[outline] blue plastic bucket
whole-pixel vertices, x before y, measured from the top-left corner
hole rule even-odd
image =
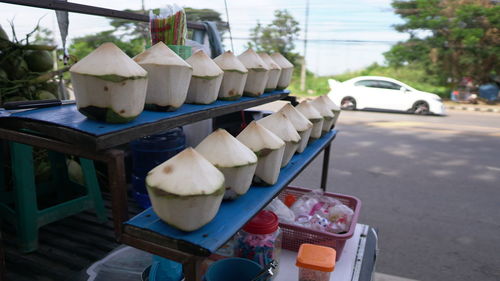
[[[249,281],[253,279],[262,269],[260,265],[253,261],[247,259],[239,258],[226,258],[218,261],[212,264],[208,269],[204,277],[203,281]]]
[[[145,178],[148,172],[153,168],[167,160],[186,148],[186,138],[181,127],[175,128],[162,133],[149,136],[138,139],[130,143],[132,158],[132,193],[134,198],[141,207],[146,208],[150,207],[151,203],[149,199],[145,185]]]
[[[149,273],[149,281],[179,281],[183,279],[182,264],[181,264],[159,256],[153,255],[153,261]]]

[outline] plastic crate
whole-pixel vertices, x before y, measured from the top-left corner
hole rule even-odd
[[[360,212],[361,205],[361,201],[355,197],[333,193],[325,192],[323,196],[333,197],[349,207],[354,211],[353,217],[348,232],[341,234],[337,234],[315,230],[295,225],[284,223],[279,224],[283,234],[282,248],[296,252],[302,243],[308,243],[330,247],[336,249],[336,260],[340,259],[346,241],[353,236]],[[280,193],[279,197],[283,202],[286,195],[290,194],[298,198],[304,194],[313,190],[309,189],[289,186]]]

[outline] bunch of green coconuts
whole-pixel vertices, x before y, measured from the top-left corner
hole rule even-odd
[[[15,40],[11,41],[4,29],[0,26],[0,105],[6,102],[12,101],[35,100],[56,99],[58,95],[58,85],[53,79],[57,73],[54,69],[54,61],[52,52],[55,48],[55,46],[29,44],[27,39],[22,42]]]
[[[0,108],[3,103],[13,101],[57,99],[58,95],[58,84],[54,79],[55,76],[70,69],[68,67],[55,71],[54,68],[54,59],[52,53],[56,47],[36,44],[29,44],[27,39],[22,43],[14,39],[11,41],[4,29],[0,25]],[[51,176],[50,164],[48,157],[47,150],[38,148],[34,148],[35,173],[37,182],[47,182]],[[70,179],[75,182],[82,184],[84,183],[83,175],[80,164],[72,157],[68,157],[66,163]],[[11,184],[11,179],[8,178],[6,183]]]

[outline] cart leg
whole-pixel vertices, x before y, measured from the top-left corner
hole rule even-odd
[[[6,280],[5,273],[6,273],[5,260],[4,250],[3,246],[1,224],[2,223],[0,219],[0,281]]]
[[[188,262],[184,263],[183,264],[183,274],[184,272],[185,281],[201,281],[203,276],[201,274],[201,265],[203,261],[203,259],[198,257],[192,257]]]
[[[123,232],[123,224],[128,218],[127,196],[124,161],[124,152],[120,150],[110,150],[106,152],[107,158],[107,163],[109,186],[112,198],[112,211],[115,233],[117,240],[119,240],[121,235]]]
[[[321,181],[321,189],[324,191],[326,191],[327,180],[328,176],[329,163],[330,159],[330,154],[331,144],[329,144],[324,148],[323,163]]]

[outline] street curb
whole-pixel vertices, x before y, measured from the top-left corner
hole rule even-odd
[[[485,108],[469,106],[450,106],[446,105],[446,108],[450,110],[457,110],[470,111],[481,112],[500,113],[500,109],[498,108]]]

